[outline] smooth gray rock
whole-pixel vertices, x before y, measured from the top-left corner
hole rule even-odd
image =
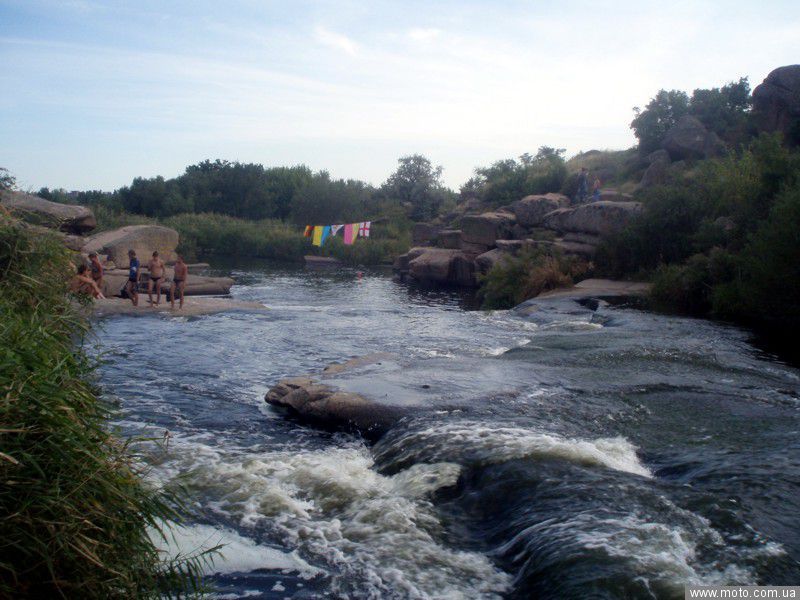
[[[461,249],[461,230],[443,230],[439,232],[438,239],[438,244],[441,248],[452,249]]]
[[[491,247],[497,239],[510,239],[512,235],[512,229],[516,219],[513,213],[499,210],[478,215],[466,215],[461,219],[462,240],[469,244],[477,244]]]
[[[484,275],[490,271],[493,267],[502,261],[514,255],[498,248],[495,248],[476,257],[475,263],[478,273]]]
[[[545,215],[559,208],[568,207],[570,203],[569,198],[561,194],[553,193],[538,195],[529,195],[510,205],[511,210],[515,216],[518,224],[524,227],[532,227],[540,225],[543,221]]]
[[[543,224],[549,229],[565,233],[587,233],[599,236],[605,236],[619,232],[641,212],[642,208],[641,204],[637,202],[623,202],[600,201],[593,202],[569,209],[559,209],[547,215]]]
[[[708,158],[720,154],[724,147],[722,143],[716,134],[708,131],[705,127],[697,118],[690,115],[685,115],[678,120],[677,124],[668,131],[662,143],[662,148],[666,150],[672,160],[695,159]]]
[[[475,276],[475,264],[473,258],[460,250],[437,248],[412,249],[414,250],[423,250],[409,261],[409,274],[415,279],[422,282],[430,282],[466,286],[475,286],[477,282]]]
[[[441,226],[427,223],[415,223],[412,232],[413,245],[419,245],[426,244],[435,240],[442,228]]]
[[[763,82],[755,88],[752,95],[753,101],[753,114],[760,129],[770,132],[780,131],[788,141],[794,144],[800,144],[800,64],[780,67],[770,72]]]
[[[377,403],[360,394],[339,390],[334,387],[318,383],[306,376],[282,381],[268,391],[264,400],[272,406],[283,409],[299,419],[327,429],[341,429],[356,430],[366,437],[374,439],[379,437],[392,426],[407,412],[401,408]]]
[[[106,254],[118,267],[125,268],[129,266],[128,250],[133,248],[142,266],[149,261],[153,251],[158,251],[162,260],[166,263],[174,262],[176,258],[175,250],[180,239],[177,231],[166,227],[154,225],[135,225],[100,233],[87,239],[86,243],[82,249],[84,253],[96,252],[100,254]]]
[[[93,212],[88,208],[76,205],[69,205],[52,202],[37,196],[21,192],[8,190],[0,192],[0,205],[6,208],[16,216],[26,222],[72,234],[82,235],[95,229],[97,223]]]

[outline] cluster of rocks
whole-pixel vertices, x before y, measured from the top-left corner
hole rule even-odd
[[[142,264],[146,264],[153,252],[157,251],[167,266],[166,274],[167,289],[173,275],[172,265],[177,257],[176,251],[179,241],[179,234],[173,229],[157,225],[135,225],[89,235],[98,226],[92,210],[82,206],[61,204],[49,201],[34,195],[16,191],[3,191],[0,195],[0,205],[33,228],[40,228],[58,236],[67,248],[82,255],[86,262],[90,253],[96,253],[104,267],[104,294],[108,296],[116,295],[127,281],[129,264],[128,250],[133,249]],[[227,295],[234,282],[229,278],[200,276],[196,273],[209,265],[189,265],[192,276],[187,280],[185,295]],[[142,272],[148,273],[145,267]]]
[[[603,237],[621,231],[641,209],[641,204],[633,201],[631,196],[610,190],[605,190],[598,201],[571,207],[569,198],[561,194],[553,193],[527,196],[516,202],[493,211],[461,216],[459,229],[449,229],[434,224],[420,223],[415,226],[413,234],[414,247],[396,259],[394,269],[401,279],[408,277],[421,282],[430,282],[466,286],[477,286],[478,274],[486,273],[506,256],[515,256],[525,247],[544,247],[555,248],[566,254],[575,255],[591,261]]]

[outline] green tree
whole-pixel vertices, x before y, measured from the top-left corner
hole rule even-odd
[[[0,167],[0,190],[10,190],[16,188],[16,179],[9,172],[6,168]]]
[[[381,191],[387,198],[411,205],[411,218],[416,221],[428,220],[434,217],[443,203],[447,200],[450,193],[443,184],[441,178],[443,170],[441,166],[434,167],[429,159],[419,154],[398,158],[399,166],[383,185]]]
[[[661,143],[668,130],[674,126],[681,117],[689,113],[689,97],[685,92],[677,90],[666,91],[662,89],[650,101],[644,109],[633,107],[635,116],[630,125],[639,141],[639,147],[642,154],[647,154],[660,148]]]
[[[526,195],[559,191],[568,175],[563,155],[565,150],[542,145],[534,156],[527,153],[520,156],[519,160],[511,159],[500,160],[487,167],[475,169],[476,176],[469,181],[465,191],[477,194],[484,203],[494,206],[498,206],[518,200]]]
[[[313,176],[311,182],[298,191],[291,206],[291,217],[293,222],[299,225],[311,225],[358,222],[371,219],[373,206],[372,198],[374,190],[362,181],[350,180],[331,180],[329,174],[323,171]]]
[[[731,82],[721,88],[695,89],[690,100],[689,112],[700,120],[709,130],[714,132],[729,145],[734,145],[744,143],[749,133],[748,128],[749,121],[748,117],[751,104],[750,88],[748,78],[741,78],[736,82]]]

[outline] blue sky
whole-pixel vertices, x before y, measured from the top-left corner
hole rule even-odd
[[[189,164],[214,157],[282,166],[303,163],[338,177],[363,179],[379,185],[395,168],[397,157],[419,152],[445,167],[445,182],[456,188],[479,166],[549,145],[566,148],[569,155],[593,148],[626,148],[635,142],[629,127],[633,106],[646,104],[658,89],[712,87],[748,75],[754,88],[776,66],[800,62],[800,2],[611,2],[335,1],[196,1],[0,0],[0,164],[16,175],[22,188],[112,189],[129,183],[134,176],[176,176]]]

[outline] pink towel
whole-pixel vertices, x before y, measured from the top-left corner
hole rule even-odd
[[[357,225],[351,224],[344,224],[344,245],[352,245],[358,233]]]

